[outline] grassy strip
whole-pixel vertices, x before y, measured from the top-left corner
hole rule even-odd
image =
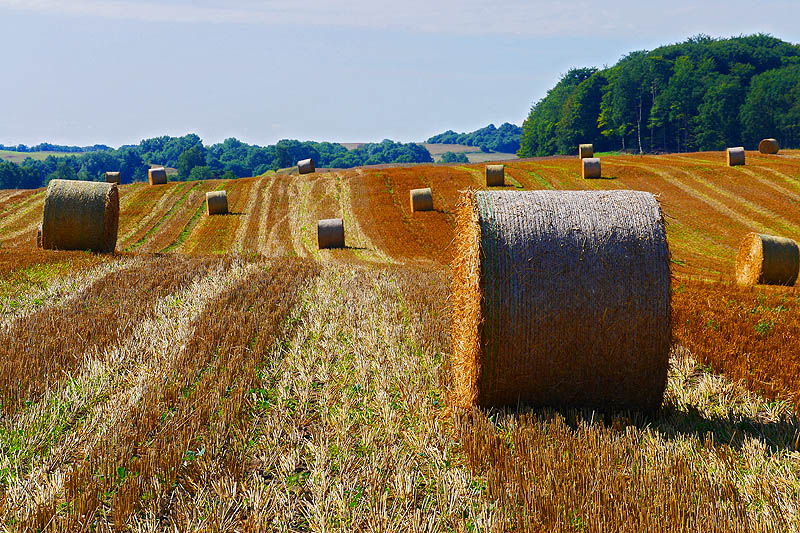
[[[537,173],[533,171],[525,169],[521,169],[529,175],[535,182],[543,187],[548,190],[555,190],[556,188],[548,181]]]
[[[144,244],[150,236],[154,234],[157,229],[177,211],[177,210],[186,200],[192,191],[200,186],[202,182],[197,182],[197,183],[184,193],[184,194],[156,224],[151,229],[147,231],[145,235],[135,243],[128,247],[125,251],[133,251]]]
[[[200,205],[179,235],[173,242],[161,250],[160,253],[166,253],[174,250],[183,244],[183,243],[189,236],[198,222],[202,214],[206,207],[206,199]],[[228,182],[219,185],[214,191],[222,190]]]

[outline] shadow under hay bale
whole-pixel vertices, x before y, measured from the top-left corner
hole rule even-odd
[[[463,407],[478,406],[495,407],[518,405],[652,410],[660,407],[666,383],[671,336],[669,253],[661,210],[651,193],[630,191],[470,191],[463,194],[457,213],[456,252],[453,267],[453,291],[452,360],[454,372],[454,403]]]
[[[304,160],[298,161],[297,165],[299,174],[307,174],[316,172],[314,160],[309,158]]]
[[[579,144],[579,158],[581,159],[590,158],[594,158],[593,149],[593,144]]]
[[[226,191],[222,190],[223,191],[211,191],[206,193],[207,209],[207,215],[221,215],[228,214],[228,203]]]
[[[601,163],[599,158],[583,158],[582,161],[582,177],[585,179],[597,179],[601,178]]]
[[[429,211],[433,210],[432,188],[423,188],[421,189],[412,189],[410,192],[410,206],[412,212],[423,211]]]
[[[43,219],[41,229],[41,246],[45,249],[72,250],[88,250],[104,253],[113,252],[116,246],[119,217],[119,195],[117,185],[109,183],[64,180],[55,179],[49,183],[44,202]]]
[[[764,154],[773,155],[778,153],[780,149],[779,143],[776,139],[770,138],[761,140],[758,147],[759,153]]]
[[[166,169],[162,167],[158,167],[156,168],[152,168],[148,170],[148,180],[150,185],[159,185],[166,184],[168,180],[167,177]]]
[[[794,286],[800,270],[800,250],[797,243],[793,239],[755,233],[750,233],[745,236],[740,244],[736,260],[736,280],[738,284],[744,285],[765,284]]]
[[[318,221],[318,245],[319,249],[339,248],[345,248],[345,239],[344,234],[343,219],[340,218],[336,219],[324,219]]]
[[[727,148],[726,153],[726,159],[728,166],[738,166],[745,165],[745,151],[743,147],[734,147],[732,148]]]
[[[105,175],[105,179],[106,183],[113,183],[118,185],[121,184],[120,172],[106,172]]]
[[[487,187],[499,186],[505,186],[504,171],[504,165],[500,164],[496,164],[494,165],[486,165],[485,170],[485,178]]]

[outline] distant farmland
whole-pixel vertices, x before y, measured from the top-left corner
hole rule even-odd
[[[466,145],[454,144],[422,143],[416,143],[427,149],[433,157],[434,161],[438,161],[444,153],[448,152],[459,153],[465,153],[470,163],[479,163],[489,161],[512,160],[517,158],[516,154],[492,152],[492,153],[482,152],[479,147]],[[354,150],[365,143],[340,143],[349,150]]]
[[[84,155],[81,153],[51,152],[44,151],[38,152],[20,152],[4,150],[0,150],[0,160],[10,161],[16,163],[22,163],[25,159],[29,157],[35,160],[44,160],[49,156],[60,157]]]

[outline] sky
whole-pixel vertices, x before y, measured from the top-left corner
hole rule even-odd
[[[336,142],[419,141],[446,130],[471,131],[491,123],[522,123],[532,106],[572,67],[609,66],[629,52],[681,41],[701,33],[721,37],[764,32],[794,43],[800,42],[798,0],[753,1],[727,0],[648,2],[639,0],[555,2],[551,0],[351,0],[347,1],[289,0],[265,1],[247,0],[0,0],[0,144],[131,144],[148,137],[197,133],[207,145],[232,137],[263,146],[285,138]]]

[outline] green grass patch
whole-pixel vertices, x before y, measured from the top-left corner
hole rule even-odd
[[[145,243],[150,236],[152,236],[165,221],[169,219],[186,200],[191,192],[200,186],[202,182],[198,182],[187,190],[177,202],[172,207],[153,227],[149,229],[143,237],[126,249],[126,251],[133,251]]]

